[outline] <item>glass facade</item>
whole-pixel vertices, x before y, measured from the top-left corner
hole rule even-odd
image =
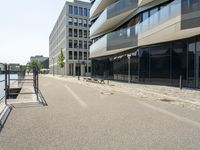
[[[182,77],[182,82],[183,86],[194,88],[199,88],[200,86],[200,51],[200,35],[192,38],[160,44],[153,45],[142,47],[125,52],[115,55],[107,57],[92,59],[92,75],[95,76],[105,77],[105,73],[107,75],[112,79],[117,80],[128,81],[129,75],[132,82],[137,82],[155,84],[161,84],[168,85],[179,86],[180,81],[180,77]]]

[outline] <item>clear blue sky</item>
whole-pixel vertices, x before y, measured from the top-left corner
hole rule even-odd
[[[26,64],[29,59],[31,55],[40,55],[49,56],[49,36],[54,25],[64,5],[65,0],[0,0],[0,62],[13,63],[17,63]],[[87,1],[89,0],[82,0]]]

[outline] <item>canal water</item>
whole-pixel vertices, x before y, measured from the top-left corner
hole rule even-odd
[[[5,95],[4,90],[5,86],[5,82],[0,82],[0,99]],[[17,79],[18,77],[18,75],[16,74],[11,74],[10,77],[12,79]],[[5,75],[4,74],[0,74],[0,81],[1,81],[5,79]],[[11,83],[14,81],[9,82]]]

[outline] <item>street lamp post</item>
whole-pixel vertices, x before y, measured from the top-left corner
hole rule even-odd
[[[78,52],[77,57],[78,55],[78,80],[80,80],[80,58],[79,53],[80,55],[79,50],[79,46],[77,46]]]
[[[130,73],[130,61],[131,55],[127,55],[128,59],[128,82],[129,84],[131,80]]]
[[[54,58],[52,56],[53,66],[53,77],[54,75]]]

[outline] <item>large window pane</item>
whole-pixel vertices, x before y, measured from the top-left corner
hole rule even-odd
[[[166,79],[169,80],[170,78],[170,50],[169,45],[160,45],[162,46],[151,47],[150,50],[150,79],[151,81],[160,82],[164,82],[166,81],[162,79]]]
[[[139,65],[140,69],[139,74],[140,72],[140,78],[142,82],[143,80],[143,82],[149,79],[149,48],[141,48],[139,51],[139,56],[140,60]]]
[[[195,39],[191,39],[190,41],[189,39],[188,50],[188,78],[189,86],[192,87],[195,85],[195,76],[194,78],[195,74]]]
[[[182,41],[180,42],[175,42],[173,43],[172,58],[172,84],[177,85],[179,85],[179,81],[181,75],[184,81],[185,82],[187,78],[186,74],[187,70],[187,41]]]
[[[139,67],[138,69],[139,65],[139,58],[138,53],[140,52],[137,51],[131,54],[130,63],[130,67],[131,75],[134,76],[138,76],[139,74],[139,69],[138,71]],[[133,78],[132,80],[134,80]]]

